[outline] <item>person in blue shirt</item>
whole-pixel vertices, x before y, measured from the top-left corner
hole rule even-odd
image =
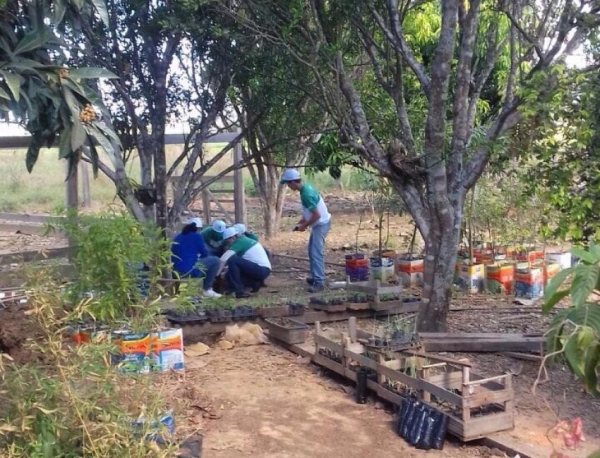
[[[198,231],[202,226],[202,221],[198,218],[192,218],[179,234],[176,235],[171,246],[173,270],[180,278],[188,277],[197,278],[204,278],[203,283],[203,293],[205,297],[212,297],[217,298],[222,296],[213,290],[213,286],[220,264],[220,258],[210,255],[205,245],[203,237]]]

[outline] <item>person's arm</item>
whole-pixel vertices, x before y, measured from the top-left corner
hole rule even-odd
[[[208,256],[209,254],[204,242],[204,240],[201,234],[197,233],[198,237],[197,236],[198,244],[198,252],[200,257],[203,258]]]
[[[220,275],[225,266],[227,262],[232,256],[236,254],[235,251],[231,250],[227,250],[221,257],[220,259],[220,263],[219,268],[216,275]]]
[[[319,220],[320,216],[321,216],[317,208],[315,208],[311,211],[309,219],[298,225],[298,230],[303,231],[314,223]]]

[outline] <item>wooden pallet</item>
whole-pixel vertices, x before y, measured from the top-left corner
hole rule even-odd
[[[403,398],[397,391],[396,387],[416,391],[422,401],[443,412],[449,417],[449,432],[463,441],[472,441],[500,431],[508,430],[514,428],[514,397],[511,375],[507,374],[486,378],[472,372],[469,362],[460,361],[415,350],[406,350],[396,353],[392,360],[389,354],[380,354],[373,358],[370,351],[366,356],[364,347],[358,342],[356,338],[368,338],[370,334],[353,328],[351,323],[349,334],[342,333],[341,342],[337,343],[321,331],[319,323],[316,322],[314,362],[356,382],[356,371],[352,369],[360,366],[369,368],[376,373],[376,380],[368,379],[368,387],[384,399],[397,405],[401,404]],[[409,368],[415,371],[413,377],[406,372]],[[487,408],[495,412],[484,413]]]

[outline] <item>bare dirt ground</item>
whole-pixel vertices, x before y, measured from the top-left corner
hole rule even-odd
[[[178,418],[182,433],[200,430],[205,436],[204,457],[231,458],[245,456],[293,458],[297,457],[428,456],[505,456],[502,452],[479,446],[466,447],[449,444],[444,452],[420,452],[409,447],[391,431],[392,415],[380,404],[357,405],[340,383],[285,350],[271,345],[228,350],[212,350],[211,354],[188,361],[185,377],[173,391],[173,401],[185,401],[185,415]],[[516,372],[513,383],[516,395],[516,429],[501,436],[514,442],[514,449],[526,451],[529,456],[549,457],[552,449],[547,433],[558,420],[581,416],[587,440],[583,449],[567,452],[569,457],[584,457],[595,448],[600,448],[600,400],[585,393],[569,371],[561,364],[548,368],[548,381],[539,385],[534,396],[532,389],[538,374],[539,364],[492,354],[451,355],[455,357],[467,356],[476,366],[476,371],[483,375],[496,375],[512,369]],[[510,306],[511,299],[484,295],[473,296],[456,294],[452,308],[486,307],[487,310],[450,312],[449,330],[459,332],[544,332],[549,319],[531,309],[511,315],[495,311],[500,306]],[[366,202],[357,194],[341,199],[329,198],[334,223],[327,239],[327,261],[342,263],[344,255],[353,251],[356,243],[364,253],[377,249],[378,229]],[[307,262],[278,258],[274,265],[274,274],[267,282],[268,288],[255,300],[304,296]],[[285,211],[281,235],[264,244],[276,253],[304,257],[308,234],[291,232],[297,217],[295,200],[291,199]],[[0,253],[39,249],[62,245],[64,240],[0,233]],[[413,227],[407,218],[396,217],[390,220],[391,243],[399,250],[405,249]],[[260,234],[260,217],[255,207],[249,207],[250,226]],[[14,312],[0,309],[0,323],[19,322]],[[343,268],[327,266],[330,280],[343,279]],[[189,406],[199,399],[210,404],[214,415],[207,415],[201,408]],[[19,333],[14,324],[9,330],[0,332],[0,339],[9,332]],[[560,438],[551,438],[558,449],[562,451]]]

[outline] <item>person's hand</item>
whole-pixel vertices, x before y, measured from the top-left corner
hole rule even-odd
[[[306,230],[306,224],[302,223],[300,223],[295,226],[294,231],[298,231],[302,232]]]

